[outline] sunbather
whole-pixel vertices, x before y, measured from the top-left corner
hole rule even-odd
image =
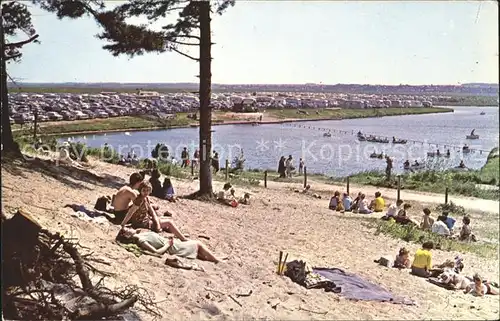
[[[409,257],[409,251],[405,248],[401,248],[399,251],[399,252],[395,259],[394,263],[394,267],[397,268],[402,269],[409,268],[411,267],[411,263]]]
[[[365,194],[361,194],[358,203],[358,213],[363,214],[371,214],[373,211],[368,208],[368,204],[366,199],[365,198]]]
[[[177,197],[176,197],[172,182],[171,182],[170,178],[165,178],[163,183],[162,190],[164,199],[168,200],[171,202],[175,202],[177,201]]]
[[[461,228],[459,236],[459,240],[464,241],[471,241],[475,242],[476,241],[476,237],[472,233],[472,229],[470,223],[470,217],[466,216],[464,216],[462,222],[464,223],[463,224]]]
[[[161,174],[158,169],[154,169],[152,170],[151,171],[151,176],[149,180],[149,184],[150,183],[152,187],[152,191],[151,195],[159,198],[163,198],[164,196],[163,189],[162,185],[160,181]]]
[[[130,228],[123,227],[120,231],[116,239],[121,242],[126,242],[130,241],[134,242],[144,250],[157,254],[161,254],[168,253],[168,254],[185,258],[194,259],[198,258],[204,260],[216,263],[220,261],[202,242],[195,240],[186,240],[182,241],[173,237],[165,238],[155,232],[149,231],[142,231]]]
[[[432,265],[432,256],[431,251],[434,247],[433,242],[425,242],[422,246],[422,248],[416,251],[415,255],[414,260],[411,267],[411,273],[417,276],[422,277],[429,277],[431,273],[430,272]]]
[[[473,283],[472,283],[465,289],[464,293],[467,294],[473,294],[473,295],[482,297],[483,296],[488,293],[488,287],[484,284],[483,283],[482,278],[476,273],[473,277]]]
[[[117,221],[122,221],[125,217],[130,207],[130,203],[134,201],[139,193],[137,190],[143,181],[143,176],[138,173],[133,173],[129,179],[129,184],[120,188],[112,200],[113,212]]]
[[[163,230],[168,231],[172,233],[181,240],[187,240],[171,220],[164,217],[158,217],[155,210],[151,205],[148,197],[153,189],[150,184],[143,181],[139,187],[140,195],[136,197],[133,203],[122,222],[120,226],[124,227],[129,221],[132,223],[132,227],[137,228],[147,228],[159,232]]]
[[[423,211],[424,215],[422,221],[420,225],[420,228],[424,230],[431,230],[432,227],[434,223],[434,219],[431,217],[430,216],[431,212],[429,208],[424,208]]]

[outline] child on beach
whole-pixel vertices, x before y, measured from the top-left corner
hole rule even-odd
[[[395,259],[394,264],[394,268],[403,269],[410,268],[411,266],[410,260],[409,257],[409,251],[405,248],[404,247],[400,249],[398,254]]]

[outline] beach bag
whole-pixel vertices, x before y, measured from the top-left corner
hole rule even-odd
[[[105,196],[102,196],[98,198],[95,204],[94,209],[100,211],[107,211],[107,206],[109,202],[110,204],[110,200],[109,198]]]

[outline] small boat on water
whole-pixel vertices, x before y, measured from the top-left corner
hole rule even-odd
[[[467,135],[466,138],[467,139],[479,139],[479,135],[476,135],[475,133],[475,129],[473,129],[470,134],[471,135]]]
[[[370,154],[370,158],[374,158],[383,159],[384,157],[384,153],[380,153],[380,154],[373,152],[375,153]]]
[[[371,137],[366,138],[366,141],[376,143],[389,143],[389,139],[384,139],[371,136]]]
[[[362,136],[358,136],[358,140],[361,141],[366,141],[367,140],[366,137]]]
[[[481,115],[485,115],[486,114],[483,110],[480,114]]]
[[[411,171],[417,170],[421,170],[425,168],[425,163],[416,163],[409,165],[405,164],[404,166],[404,170],[413,170]]]
[[[129,136],[131,136],[130,132],[125,132],[124,135]]]
[[[325,133],[324,132],[323,137],[330,137],[333,135],[329,132]]]
[[[429,157],[441,157],[450,158],[451,155],[448,153],[445,154],[436,152],[428,152],[427,155]]]
[[[407,140],[400,139],[396,139],[394,136],[392,139],[392,143],[395,144],[406,144],[407,142]]]

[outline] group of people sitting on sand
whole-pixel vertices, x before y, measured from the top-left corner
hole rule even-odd
[[[400,199],[390,205],[382,219],[395,222],[404,225],[410,224],[418,227],[424,230],[441,235],[441,236],[455,238],[461,241],[477,241],[476,236],[472,233],[471,220],[469,216],[464,216],[462,220],[462,226],[458,234],[454,234],[454,228],[456,221],[454,218],[449,216],[449,213],[445,212],[438,216],[436,220],[432,219],[430,209],[426,208],[423,209],[423,216],[420,223],[411,219],[407,212],[411,209],[411,204],[407,203]],[[363,214],[368,214],[381,212],[385,212],[385,201],[380,192],[376,192],[374,198],[371,202],[367,202],[365,194],[359,192],[354,201],[347,192],[342,194],[336,190],[330,200],[329,209],[343,213],[348,212]]]
[[[240,204],[249,205],[250,203],[250,194],[248,193],[244,193],[244,195],[240,197],[238,197],[234,194],[236,193],[234,188],[233,187],[230,183],[225,183],[222,190],[216,194],[216,199],[220,202],[226,205],[228,205],[232,207],[236,207]]]
[[[472,232],[471,221],[470,217],[466,215],[462,219],[462,225],[458,234],[454,233],[455,229],[454,229],[456,221],[453,217],[450,217],[448,212],[444,212],[434,220],[431,215],[431,211],[428,207],[423,209],[423,215],[420,222],[416,222],[407,215],[407,210],[411,208],[410,204],[406,203],[402,200],[399,200],[390,206],[386,214],[382,219],[387,220],[392,220],[402,225],[411,224],[418,227],[423,230],[438,234],[444,237],[456,238],[458,240],[467,242],[470,241],[474,242],[478,240]]]
[[[181,257],[193,259],[198,258],[216,263],[220,261],[202,242],[195,240],[189,240],[179,229],[175,224],[172,218],[175,215],[170,211],[161,212],[159,206],[157,206],[151,201],[150,196],[152,196],[153,188],[152,184],[144,179],[146,178],[140,173],[133,173],[129,179],[129,184],[124,186],[119,189],[112,199],[112,209],[108,210],[115,216],[115,221],[119,222],[121,228],[117,236],[117,241],[124,243],[134,243],[142,249],[160,255],[166,253],[170,255],[166,263],[173,266],[182,267],[180,262],[176,257]],[[159,233],[168,232],[173,236],[164,236]],[[154,169],[150,173],[156,173]]]
[[[388,267],[392,267],[400,269],[411,269],[411,274],[419,277],[428,278],[433,283],[450,289],[459,290],[464,290],[464,293],[469,293],[478,296],[483,296],[487,294],[498,295],[498,285],[486,281],[477,273],[472,277],[468,277],[460,274],[464,267],[463,260],[458,256],[453,260],[446,260],[443,264],[432,265],[432,251],[434,248],[434,243],[429,241],[422,244],[422,247],[415,252],[412,262],[410,258],[410,252],[405,248],[401,248],[395,258],[387,257],[382,257],[374,262]]]
[[[369,204],[366,199],[366,195],[360,192],[358,193],[357,197],[353,200],[347,192],[343,193],[341,198],[341,194],[339,191],[335,191],[334,195],[330,198],[329,209],[341,212],[350,212],[362,214],[370,214],[374,212],[383,212],[385,208],[385,201],[382,197],[380,192],[375,192],[375,197]]]

